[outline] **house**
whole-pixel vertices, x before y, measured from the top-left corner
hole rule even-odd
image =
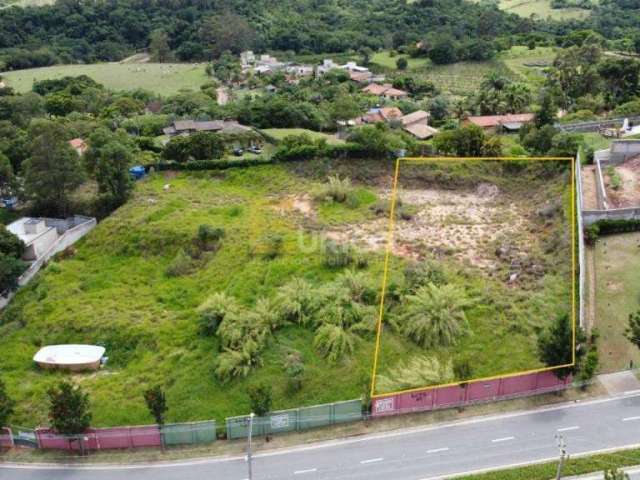
[[[371,83],[373,75],[371,72],[349,72],[349,76],[351,81],[362,84],[367,84]]]
[[[298,77],[308,77],[313,76],[314,72],[314,67],[310,65],[300,64],[291,64],[286,67],[286,72],[291,75]]]
[[[334,69],[340,68],[338,67],[340,66],[333,61],[334,60],[328,59],[324,59],[321,65],[317,66],[316,69],[316,76],[321,76]]]
[[[81,138],[74,138],[68,142],[71,147],[76,151],[79,156],[81,156],[85,153],[88,148],[88,146],[85,141]]]
[[[256,60],[255,56],[253,51],[249,50],[241,52],[240,57],[242,68],[244,70],[255,64]]]
[[[25,250],[21,258],[26,261],[32,261],[36,260],[47,252],[54,244],[58,239],[58,234],[55,227],[47,225],[44,219],[36,218],[24,217],[13,222],[7,226],[8,230],[19,238],[25,245]]]
[[[359,66],[354,62],[347,62],[347,63],[339,67],[340,68],[349,72],[358,73],[365,73],[369,72],[369,69],[365,67]]]
[[[236,120],[221,120],[205,121],[181,120],[179,121],[174,121],[173,124],[163,129],[163,133],[171,137],[181,135],[189,135],[193,133],[202,131],[207,132],[213,132],[223,134],[248,133],[254,130],[250,127],[239,124]]]
[[[419,110],[406,115],[399,119],[401,120],[403,130],[420,140],[425,140],[438,133],[438,130],[428,125],[430,115],[427,111]]]
[[[366,94],[372,95],[391,100],[396,100],[408,97],[408,93],[402,90],[394,88],[391,84],[386,83],[381,85],[377,83],[371,83],[362,89],[361,91]]]
[[[534,120],[534,113],[521,113],[519,114],[491,115],[492,116],[469,116],[463,121],[463,125],[476,125],[484,129],[484,130],[495,131],[502,129],[512,132],[517,131],[525,124]]]

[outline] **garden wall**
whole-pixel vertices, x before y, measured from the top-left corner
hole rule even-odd
[[[571,377],[561,381],[550,371],[540,372],[507,377],[485,381],[481,380],[468,382],[465,386],[458,385],[438,387],[429,387],[421,390],[378,397],[372,400],[372,416],[376,417],[456,407],[479,403],[547,393],[567,388],[571,383]]]

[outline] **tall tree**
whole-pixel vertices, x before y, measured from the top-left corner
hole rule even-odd
[[[112,140],[101,149],[99,159],[96,165],[95,173],[96,179],[100,193],[107,194],[110,198],[114,207],[121,205],[129,198],[133,187],[133,183],[129,171],[129,169],[133,162],[133,158],[129,149],[125,146]]]
[[[554,373],[558,378],[563,379],[572,374],[577,370],[579,348],[576,353],[576,363],[573,362],[573,333],[571,324],[568,313],[557,317],[553,323],[538,336],[538,350],[540,358],[545,365],[549,367],[565,367],[554,370]]]
[[[89,427],[92,416],[90,412],[90,405],[88,395],[78,386],[66,381],[62,381],[55,387],[49,388],[47,392],[50,404],[49,417],[51,425],[56,432],[69,435],[79,434],[85,432]]]
[[[629,315],[628,325],[625,331],[625,337],[633,344],[640,349],[640,309],[638,311]]]
[[[238,54],[242,51],[252,48],[255,41],[255,32],[249,23],[245,18],[230,11],[227,11],[222,14],[205,19],[201,27],[199,32],[201,40],[207,47],[211,54],[211,58],[218,58],[224,51],[229,51],[234,54]]]
[[[160,63],[164,63],[170,60],[171,54],[171,50],[169,44],[169,38],[167,32],[161,29],[157,29],[152,31],[149,37],[149,48],[152,60]]]
[[[32,126],[32,143],[30,156],[24,163],[25,176],[24,183],[25,191],[28,197],[33,200],[36,210],[44,214],[67,215],[70,209],[70,195],[82,182],[84,178],[84,172],[78,155],[67,142],[68,134],[63,126],[49,121],[44,121]]]

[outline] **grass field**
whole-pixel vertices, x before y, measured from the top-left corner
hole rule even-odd
[[[602,237],[596,244],[595,255],[595,279],[596,285],[595,314],[595,327],[600,331],[600,341],[599,346],[601,371],[610,372],[628,368],[631,359],[636,366],[640,365],[640,351],[623,336],[628,320],[629,314],[640,309],[640,269],[632,267],[637,264],[637,257],[640,250],[640,233],[627,233]]]
[[[106,63],[104,64],[78,65],[65,65],[6,72],[2,74],[7,84],[19,92],[25,92],[31,89],[34,81],[60,78],[67,76],[87,75],[111,90],[129,90],[137,88],[145,89],[161,95],[169,95],[177,93],[180,89],[189,89],[196,90],[208,80],[203,65],[183,64],[128,64]]]
[[[334,137],[336,136],[302,128],[274,128],[270,129],[263,129],[262,132],[278,141],[283,139],[288,136],[305,134],[310,136],[313,140],[321,139],[325,139],[328,144],[339,144],[344,143],[344,140]]]
[[[573,8],[555,9],[551,8],[551,0],[499,0],[499,5],[501,9],[527,18],[534,15],[540,18],[545,18],[550,17],[555,20],[564,20],[583,19],[590,15],[590,11],[583,9]]]
[[[110,361],[99,372],[70,375],[91,394],[94,426],[151,423],[142,398],[143,390],[159,382],[166,389],[169,408],[167,421],[190,421],[248,413],[247,386],[260,380],[274,388],[274,410],[360,397],[369,387],[373,354],[376,307],[383,266],[384,241],[366,249],[355,238],[378,234],[377,223],[387,220],[370,208],[385,200],[393,167],[392,161],[326,161],[186,174],[156,174],[137,184],[134,198],[108,218],[76,246],[75,253],[50,263],[40,276],[20,291],[0,316],[0,344],[3,360],[0,373],[18,402],[14,423],[24,425],[46,424],[46,389],[69,374],[36,369],[31,358],[41,345],[65,343],[104,344]],[[320,299],[340,281],[361,283],[358,308],[345,304],[316,321],[328,321],[345,308],[361,320],[348,335],[354,348],[336,361],[328,361],[314,344],[317,326],[286,321],[268,334],[258,363],[251,368],[248,375],[223,383],[213,373],[222,354],[220,336],[200,335],[196,308],[215,291],[234,297],[244,308],[253,309],[260,298],[273,298],[294,276],[306,279]],[[460,354],[463,348],[474,357],[474,373],[483,374],[539,366],[535,350],[536,331],[567,286],[554,283],[555,274],[545,275],[542,290],[530,291],[505,285],[501,267],[494,279],[482,277],[453,259],[446,260],[447,280],[466,289],[478,301],[467,313],[475,333],[448,354]],[[202,254],[177,275],[168,274],[186,249],[191,248],[199,225],[224,228],[225,234],[219,250]],[[399,330],[385,331],[384,360],[391,366],[423,351]],[[342,244],[341,235],[353,241],[358,260],[353,267],[327,266],[323,245],[328,237]],[[340,203],[315,194],[330,174],[353,179],[348,202]],[[413,258],[400,253],[393,257],[391,272],[395,287],[392,315],[403,307],[397,296],[410,285],[404,269]],[[291,390],[284,366],[291,354],[299,355],[305,365],[301,390]],[[274,258],[265,254],[274,235],[283,241]],[[538,320],[527,319],[530,307]],[[333,299],[322,305],[334,305]]]
[[[389,51],[385,50],[384,51],[376,52],[371,59],[371,62],[386,68],[397,70],[396,62],[398,58],[402,56],[408,60],[407,70],[413,70],[425,67],[430,62],[425,58],[413,58],[403,55],[390,56]]]

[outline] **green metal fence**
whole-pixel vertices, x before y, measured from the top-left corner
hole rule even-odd
[[[264,417],[255,417],[253,421],[253,436],[305,430],[334,424],[362,420],[362,400],[354,400],[272,412]],[[248,434],[249,416],[227,417],[226,422],[227,437],[231,439],[246,438]]]
[[[162,428],[163,441],[165,446],[186,445],[190,445],[211,443],[215,441],[217,437],[216,432],[216,422],[212,420],[213,421],[193,422],[189,423],[171,424],[164,425]]]

